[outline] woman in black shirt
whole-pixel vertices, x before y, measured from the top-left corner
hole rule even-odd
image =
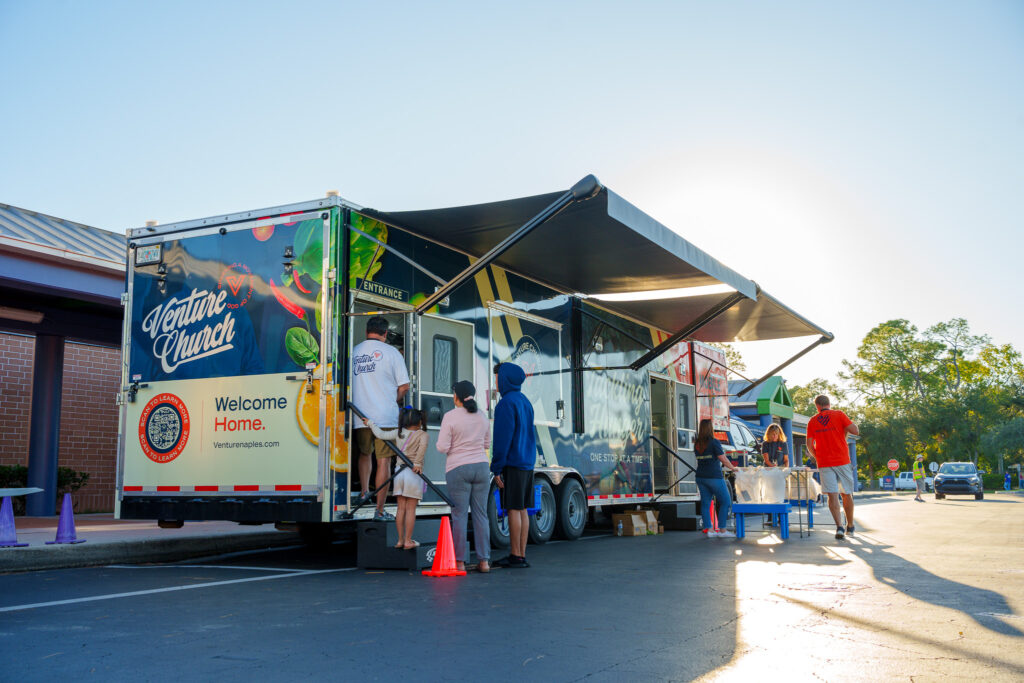
[[[762,445],[762,453],[764,457],[764,464],[769,467],[774,466],[789,467],[788,447],[784,433],[779,425],[773,423],[767,428]]]

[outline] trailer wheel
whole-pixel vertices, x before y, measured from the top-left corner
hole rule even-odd
[[[507,517],[497,518],[497,509],[495,501],[495,494],[497,487],[492,485],[488,501],[488,517],[490,529],[490,541],[492,548],[508,548],[510,545],[510,536]]]
[[[588,507],[586,495],[580,483],[574,479],[566,479],[559,488],[558,495],[558,511],[556,527],[559,537],[569,540],[576,540],[581,536],[587,521]]]
[[[528,535],[530,543],[539,544],[544,544],[550,539],[554,532],[557,515],[557,507],[554,492],[548,480],[539,477],[535,479],[535,485],[541,486],[541,506],[535,515],[530,516],[529,531]]]

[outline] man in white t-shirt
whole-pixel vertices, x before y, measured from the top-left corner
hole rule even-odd
[[[396,429],[399,425],[399,404],[410,387],[410,381],[404,358],[396,348],[386,343],[389,325],[385,317],[375,316],[369,319],[366,326],[367,339],[353,348],[352,369],[352,402],[369,420],[382,429]],[[368,496],[370,489],[369,483],[372,466],[371,456],[375,454],[377,461],[376,487],[382,487],[390,475],[393,452],[383,441],[375,437],[370,428],[356,428],[353,432],[359,455],[358,463],[363,499]],[[394,517],[384,511],[387,487],[377,493],[375,520],[386,521]]]

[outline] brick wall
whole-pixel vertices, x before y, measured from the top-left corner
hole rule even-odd
[[[65,348],[59,455],[59,465],[90,473],[89,483],[75,494],[75,510],[80,511],[111,511],[113,506],[116,472],[118,411],[115,400],[119,382],[120,349],[68,342]]]
[[[0,465],[27,465],[29,430],[29,418],[31,410],[32,369],[34,354],[34,337],[0,334]]]
[[[118,413],[114,400],[118,388],[120,353],[119,349],[67,342],[65,349],[58,465],[89,473],[90,481],[74,495],[76,511],[112,511],[115,484]],[[34,338],[0,333],[0,465],[28,464],[29,424],[31,404]]]

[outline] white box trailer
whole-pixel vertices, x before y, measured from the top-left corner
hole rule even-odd
[[[592,507],[697,498],[690,470],[698,404],[691,341],[738,341],[820,334],[802,354],[832,337],[587,176],[567,192],[451,209],[390,213],[367,209],[335,197],[129,231],[116,510],[118,518],[155,519],[173,527],[187,520],[223,519],[241,522],[316,525],[362,518],[372,512],[358,503],[357,467],[350,466],[352,348],[364,338],[367,317],[380,314],[391,323],[388,338],[404,355],[413,384],[405,402],[426,411],[431,444],[423,473],[431,485],[420,513],[446,511],[443,457],[433,449],[442,414],[453,406],[451,385],[466,378],[477,386],[481,405],[491,414],[498,396],[491,369],[496,362],[515,361],[529,373],[523,390],[535,406],[541,511],[532,521],[531,539],[542,543],[556,531],[569,539],[580,536]],[[650,290],[677,290],[672,297],[624,299]],[[492,511],[492,527],[497,544],[508,538]]]

